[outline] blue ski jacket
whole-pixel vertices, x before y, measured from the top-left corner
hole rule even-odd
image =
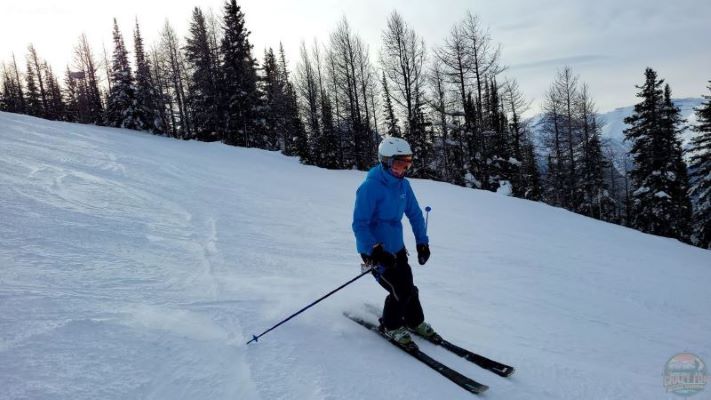
[[[406,214],[412,227],[417,244],[428,244],[424,217],[408,180],[403,178],[398,178],[386,171],[380,163],[369,171],[365,180],[357,189],[353,218],[352,228],[356,238],[356,246],[359,253],[370,255],[373,247],[376,243],[381,243],[386,251],[394,254],[404,248],[402,220],[403,214]]]

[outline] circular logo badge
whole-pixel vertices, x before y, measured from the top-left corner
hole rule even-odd
[[[683,397],[688,397],[696,394],[702,391],[709,380],[706,365],[702,359],[693,353],[679,353],[670,358],[665,365],[664,374],[664,385],[667,391]]]

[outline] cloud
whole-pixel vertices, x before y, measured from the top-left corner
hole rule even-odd
[[[510,70],[535,69],[542,68],[557,67],[567,65],[577,65],[593,63],[594,62],[609,59],[609,56],[597,54],[590,54],[586,55],[582,55],[549,59],[538,60],[532,62],[516,64],[509,67]]]

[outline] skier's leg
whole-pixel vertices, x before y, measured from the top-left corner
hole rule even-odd
[[[385,328],[389,330],[395,329],[403,326],[405,322],[405,314],[409,303],[413,294],[414,285],[412,279],[412,273],[407,261],[405,250],[404,249],[396,255],[398,255],[396,264],[382,273],[378,278],[379,284],[389,292],[384,305],[382,322]]]
[[[419,298],[419,292],[417,287],[413,286],[412,294],[409,301],[406,305],[404,312],[404,317],[405,323],[409,328],[414,328],[421,324],[425,320],[424,315],[422,307]]]
[[[407,282],[409,295],[406,302],[403,305],[403,316],[405,324],[409,327],[415,327],[424,321],[423,310],[419,298],[418,288],[414,285],[414,281],[411,268],[409,264],[406,250],[404,249],[397,254],[397,263],[402,275],[403,282]]]
[[[403,325],[402,308],[398,301],[396,300],[392,293],[385,297],[385,299],[381,321],[383,327],[387,330],[391,330],[399,328]]]

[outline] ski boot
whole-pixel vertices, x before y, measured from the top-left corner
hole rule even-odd
[[[409,328],[411,331],[433,343],[437,343],[441,342],[441,338],[434,330],[429,323],[423,321],[423,322],[416,327],[412,328]]]
[[[412,339],[407,328],[403,327],[391,330],[386,329],[382,326],[382,330],[385,335],[397,344],[407,349],[416,349],[417,347],[415,343]]]

